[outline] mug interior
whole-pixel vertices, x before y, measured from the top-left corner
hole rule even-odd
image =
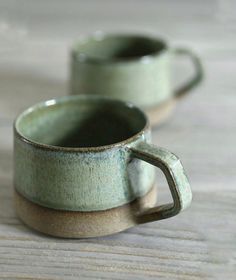
[[[22,113],[16,121],[15,128],[22,138],[41,144],[60,147],[69,147],[73,148],[88,147],[96,147],[110,145],[124,141],[132,137],[144,129],[147,122],[146,117],[143,112],[136,107],[123,102],[98,98],[78,96],[73,96],[62,99],[56,99],[47,101],[34,106]]]
[[[167,47],[164,42],[160,40],[148,37],[143,36],[125,35],[108,35],[101,38],[97,38],[96,36],[89,38],[83,42],[77,44],[74,49],[75,54],[79,55],[83,59],[90,59],[96,61],[114,61],[134,59],[141,58],[144,56],[157,54]]]

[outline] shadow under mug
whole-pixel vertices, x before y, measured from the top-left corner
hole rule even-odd
[[[44,233],[61,237],[88,237],[106,235],[121,231],[137,224],[168,218],[177,214],[184,209],[189,206],[192,197],[189,183],[179,159],[168,150],[151,145],[151,134],[147,118],[141,110],[129,103],[87,95],[81,95],[49,100],[35,105],[19,115],[15,122],[14,129],[14,179],[16,212],[23,222],[35,229]],[[162,206],[155,206],[156,201],[155,170],[154,166],[160,168],[165,175],[173,198],[173,202]]]
[[[70,86],[70,94],[74,95],[79,94],[87,94],[100,95],[131,102],[139,106],[146,111],[152,124],[158,124],[168,116],[178,99],[188,92],[200,82],[203,76],[202,66],[198,57],[190,50],[183,48],[169,48],[166,42],[158,38],[139,35],[123,34],[104,35],[99,33],[98,35],[82,39],[74,44],[71,53]],[[170,78],[171,74],[171,62],[174,56],[188,56],[192,62],[195,70],[194,76],[188,81],[177,89],[173,90],[171,84]]]

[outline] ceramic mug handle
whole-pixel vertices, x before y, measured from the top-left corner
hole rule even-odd
[[[169,151],[164,149],[144,142],[134,148],[130,148],[132,156],[139,159],[143,160],[161,169],[165,176],[167,180],[171,193],[173,199],[173,203],[157,206],[146,211],[142,213],[138,216],[138,223],[144,223],[168,218],[176,215],[190,205],[192,198],[192,194],[188,180],[182,165],[178,157]]]
[[[195,73],[193,77],[187,82],[179,88],[175,90],[174,91],[174,96],[177,98],[181,97],[191,90],[193,88],[202,80],[203,76],[203,68],[200,60],[197,55],[196,55],[191,51],[187,49],[183,48],[174,48],[170,51],[176,56],[188,56],[192,62],[195,70]]]

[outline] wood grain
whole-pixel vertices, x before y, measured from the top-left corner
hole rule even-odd
[[[0,279],[159,279],[236,279],[236,273],[236,147],[236,100],[235,96],[236,86],[235,76],[236,68],[236,10],[234,1],[191,1],[187,0],[173,1],[132,1],[75,1],[71,0],[29,1],[0,0]],[[170,120],[153,132],[154,143],[167,148],[179,155],[188,173],[194,194],[192,208],[172,219],[139,226],[110,237],[73,240],[58,239],[42,235],[29,229],[17,219],[13,209],[12,168],[12,123],[17,114],[28,106],[38,101],[66,94],[67,88],[67,76],[68,49],[74,39],[98,29],[108,31],[118,30],[146,32],[167,38],[174,45],[188,46],[199,53],[204,63],[205,73],[204,83],[185,99],[177,105],[175,113]],[[184,61],[176,61],[173,66],[174,80],[179,84],[189,73],[190,65]],[[158,171],[159,203],[167,202],[170,198],[167,187],[162,175]]]

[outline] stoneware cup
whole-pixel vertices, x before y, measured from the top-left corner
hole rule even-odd
[[[99,33],[91,37],[85,38],[75,43],[71,51],[70,90],[70,94],[88,94],[101,95],[126,101],[130,101],[145,110],[149,117],[152,125],[158,124],[164,120],[171,112],[178,98],[188,92],[202,80],[202,68],[199,58],[189,50],[182,48],[169,48],[166,42],[158,38],[139,35],[120,34],[114,35],[106,35]],[[177,89],[172,89],[170,78],[171,74],[171,63],[173,57],[187,55],[192,62],[195,70],[194,76],[188,81]]]
[[[41,232],[61,237],[88,237],[106,235],[121,231],[137,224],[168,218],[177,214],[184,209],[189,206],[192,197],[189,183],[179,159],[173,154],[165,149],[151,145],[149,124],[145,115],[140,109],[128,103],[88,95],[82,96],[69,96],[40,103],[26,110],[16,119],[14,127],[14,169],[15,203],[17,213],[24,223]],[[154,185],[155,175],[155,166],[161,169],[165,175],[173,198],[173,202],[163,206],[154,206],[156,201],[156,189]]]

